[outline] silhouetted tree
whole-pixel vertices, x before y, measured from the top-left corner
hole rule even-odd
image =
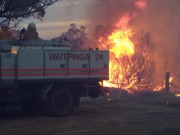
[[[59,37],[55,39],[60,39],[66,41],[71,44],[73,48],[79,49],[83,49],[91,46],[91,44],[90,46],[91,42],[87,36],[87,33],[85,32],[86,28],[84,25],[79,26],[81,27],[76,27],[78,26],[74,23],[72,23],[71,25],[70,23],[70,28],[67,30],[68,31],[64,33]]]
[[[49,6],[58,1],[59,0],[0,0],[0,24],[6,21],[7,22],[14,22],[14,24],[15,26],[25,19],[32,17],[42,20],[45,14],[45,9]]]

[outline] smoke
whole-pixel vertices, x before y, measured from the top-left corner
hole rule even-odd
[[[155,56],[157,71],[158,76],[163,79],[165,75],[165,72],[169,71],[174,78],[173,82],[176,86],[180,87],[179,83],[180,79],[180,54],[179,56],[180,44],[179,46],[180,40],[179,36],[180,34],[180,27],[178,23],[179,21],[180,23],[180,9],[179,11],[180,1],[178,0],[148,0],[148,6],[146,10],[145,10],[131,22],[131,27],[136,31],[143,30],[151,33],[152,39],[155,44],[156,49]]]
[[[171,73],[174,78],[174,84],[180,87],[179,80],[180,82],[180,24],[179,26],[180,18],[180,0],[97,0],[92,4],[92,10],[89,16],[92,25],[103,24],[113,24],[117,26],[126,25],[131,28],[134,32],[138,32],[142,31],[151,33],[152,40],[155,44],[156,50],[154,56],[156,62],[157,72],[157,76],[163,79],[167,71]]]
[[[135,10],[136,8],[133,0],[102,0],[96,0],[94,3],[92,10],[91,15],[92,24],[113,24],[117,22],[119,18],[123,16],[125,13],[129,13]]]

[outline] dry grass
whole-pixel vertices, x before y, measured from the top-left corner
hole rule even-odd
[[[62,118],[54,117],[49,117],[43,113],[29,114],[25,113],[19,109],[11,109],[3,114],[1,112],[0,125],[0,135],[180,135],[180,99],[175,97],[171,95],[166,95],[150,93],[140,93],[132,96],[127,94],[123,95],[116,91],[117,92],[111,92],[111,97],[101,97],[95,100],[87,98],[82,100],[81,106],[79,108],[75,108],[71,115],[67,117]],[[109,102],[108,98],[112,98]]]

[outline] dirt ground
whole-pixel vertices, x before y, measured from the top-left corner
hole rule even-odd
[[[67,117],[53,117],[47,116],[44,112],[34,113],[26,113],[19,108],[15,108],[11,107],[7,110],[0,110],[0,135],[180,135],[180,99],[173,96],[157,94],[147,93],[131,95],[123,93],[117,92],[113,92],[109,97],[101,97],[94,100],[89,98],[85,98],[81,100],[81,104],[79,108],[75,108],[71,115]]]

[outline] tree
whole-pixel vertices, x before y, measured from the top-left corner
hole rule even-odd
[[[135,50],[133,55],[127,55],[129,54],[125,52],[127,51],[121,51],[123,52],[120,56],[116,56],[114,52],[115,51],[110,51],[110,61],[111,65],[110,70],[110,79],[109,81],[112,85],[113,86],[128,90],[141,89],[153,89],[156,85],[155,75],[156,67],[155,62],[153,58],[153,54],[155,50],[154,44],[152,41],[150,33],[146,33],[142,32],[144,33],[139,33],[128,39],[132,41],[135,47]],[[112,43],[111,39],[109,39],[109,37],[114,31],[118,29],[114,26],[110,25],[97,25],[95,29],[94,38],[94,42],[95,40],[98,47],[99,45],[100,49],[109,49],[111,50],[114,46]],[[116,41],[120,39],[122,41],[124,37],[128,37],[127,33],[122,33],[124,34],[116,36]],[[121,50],[119,49],[118,53]],[[122,42],[125,44],[127,43]]]
[[[13,22],[15,27],[16,26],[24,19],[28,19],[26,18],[33,17],[42,20],[45,14],[45,9],[49,6],[58,1],[59,0],[0,0],[0,24],[4,22],[9,22],[7,23]]]
[[[91,43],[90,39],[87,37],[87,33],[85,32],[86,28],[84,25],[79,26],[81,27],[76,27],[78,26],[74,23],[72,23],[71,25],[70,23],[70,28],[66,31],[68,32],[63,33],[60,37],[56,38],[57,40],[59,39],[65,41],[66,41],[71,44],[73,48],[84,49],[89,47],[92,45],[90,45]],[[87,46],[87,42],[88,44],[89,46]]]

